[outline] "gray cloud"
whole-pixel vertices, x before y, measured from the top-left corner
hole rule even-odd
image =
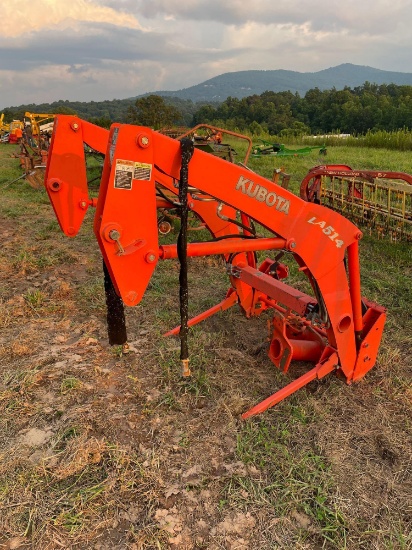
[[[80,23],[78,30],[62,33],[55,30],[51,30],[34,33],[25,38],[25,47],[21,48],[21,39],[0,40],[0,70],[24,71],[39,65],[60,64],[74,67],[73,72],[82,72],[81,66],[99,66],[105,61],[119,61],[123,62],[144,60],[180,63],[199,63],[221,59],[240,53],[242,49],[225,51],[213,48],[207,49],[190,47],[177,43],[172,35],[162,34],[154,32],[148,33],[134,29],[122,28],[105,24],[96,25],[88,23]]]
[[[81,23],[78,29],[63,33],[55,30],[45,30],[31,34],[24,39],[25,47],[21,49],[21,39],[0,41],[0,69],[26,70],[39,64],[62,64],[66,65],[87,64],[99,65],[103,60],[119,60],[154,59],[166,42],[165,37],[154,33],[148,36],[138,30],[132,29],[126,29],[109,25],[97,25]]]
[[[290,0],[280,5],[266,0],[255,0],[252,5],[240,0],[227,0],[223,3],[203,0],[100,0],[99,4],[123,12],[122,20],[139,21],[133,28],[115,24],[63,20],[58,25],[12,38],[0,37],[0,108],[12,104],[66,99],[93,100],[127,97],[157,90],[176,90],[201,82],[224,72],[253,69],[285,69],[311,72],[347,62],[390,70],[409,71],[411,1],[396,0],[391,4],[384,0],[340,1],[313,0],[309,5],[297,0]]]
[[[389,2],[385,0],[351,0],[341,1],[325,0],[313,0],[304,4],[301,0],[289,0],[285,2],[274,2],[266,0],[255,0],[251,3],[240,0],[226,0],[222,2],[215,2],[207,0],[124,0],[120,2],[116,0],[107,0],[109,5],[122,7],[148,19],[160,18],[165,16],[188,21],[212,21],[223,24],[240,26],[252,22],[264,25],[286,26],[306,25],[312,32],[347,32],[351,34],[360,32],[369,34],[392,33],[405,19],[410,22],[412,18],[412,3],[408,0]]]
[[[177,34],[168,33],[148,32],[105,24],[78,23],[70,30],[53,29],[30,33],[22,38],[0,40],[0,108],[21,103],[52,101],[57,98],[85,100],[129,97],[150,91],[182,88],[214,75],[208,65],[221,62],[242,55],[247,50],[239,48],[220,49],[188,46],[179,42]]]

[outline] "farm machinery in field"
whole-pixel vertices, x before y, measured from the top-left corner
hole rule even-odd
[[[45,176],[45,186],[62,231],[69,237],[76,236],[89,207],[95,207],[94,232],[103,256],[106,275],[105,281],[108,303],[121,310],[122,305],[135,306],[140,302],[158,262],[178,258],[180,262],[180,326],[166,333],[180,335],[182,372],[184,376],[190,375],[187,335],[189,327],[238,303],[246,318],[259,317],[265,312],[271,314],[269,356],[275,366],[286,373],[292,361],[302,361],[311,365],[305,373],[244,414],[243,419],[262,412],[312,381],[333,372],[340,375],[349,384],[362,378],[375,365],[386,316],[385,309],[367,300],[361,295],[358,244],[362,234],[354,224],[338,213],[319,204],[308,202],[248,169],[195,149],[192,139],[175,140],[145,127],[113,124],[109,133],[75,117],[62,115],[56,117]],[[223,300],[208,310],[188,320],[187,258],[221,254],[231,286]],[[89,198],[86,174],[84,144],[93,142],[97,150],[106,149],[105,160],[98,198]],[[158,210],[177,212],[181,222],[177,244],[158,244]],[[188,242],[188,218],[193,214],[211,234],[210,240],[203,242]],[[110,343],[126,344],[124,320],[108,311]],[[288,258],[302,277],[307,292],[286,283],[290,269],[281,258]],[[257,259],[264,251],[267,257]]]
[[[24,123],[18,120],[13,120],[9,123],[4,123],[4,115],[3,112],[0,116],[0,141],[4,143],[18,143],[18,142],[22,135],[22,131],[24,127]]]
[[[295,149],[287,148],[284,144],[278,143],[272,143],[262,139],[258,139],[260,143],[253,145],[252,152],[252,156],[256,158],[263,156],[271,155],[279,157],[296,157],[308,155],[313,151],[318,151],[320,155],[327,155],[327,150],[325,145],[319,146],[308,146]]]
[[[50,138],[53,128],[53,120],[56,114],[26,112],[20,131],[19,138],[12,142],[20,144],[20,151],[13,154],[12,156],[19,158],[21,167],[24,173],[19,179],[26,179],[29,184],[35,189],[39,189],[43,187],[44,176],[47,159]]]
[[[28,182],[30,186],[36,189],[42,189],[44,186],[44,177],[48,156],[50,141],[53,129],[56,114],[26,112],[24,120],[24,130],[22,133],[22,138],[20,142],[20,150],[11,156],[19,159],[23,173],[17,180],[24,179]],[[85,150],[88,156],[102,155],[106,149],[106,141],[101,147],[99,142],[100,149],[95,149],[91,144],[85,143]],[[93,136],[91,141],[94,143]],[[97,135],[100,132],[96,131]]]
[[[177,128],[173,129],[169,128],[160,130],[160,133],[176,139],[182,139],[189,136],[193,141],[194,147],[208,153],[228,161],[234,162],[234,158],[237,154],[236,150],[228,143],[222,143],[225,136],[230,136],[247,142],[247,149],[242,163],[246,166],[252,149],[252,141],[248,136],[209,124],[201,123],[190,129]]]
[[[327,165],[312,168],[301,183],[300,194],[304,200],[324,205],[339,212],[359,225],[366,227],[380,238],[386,237],[393,241],[403,240],[412,241],[412,176],[406,173],[390,171],[354,170],[350,167],[345,165]]]

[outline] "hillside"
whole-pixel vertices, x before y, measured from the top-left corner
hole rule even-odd
[[[412,85],[412,73],[404,73],[381,70],[366,66],[360,66],[347,63],[316,72],[306,73],[284,70],[258,70],[240,71],[222,74],[194,86],[175,91],[164,91],[150,92],[160,95],[177,97],[194,101],[223,101],[229,96],[239,98],[262,93],[268,90],[276,92],[289,90],[304,95],[308,90],[316,87],[322,90],[334,88],[341,89],[347,86],[352,88],[363,84],[367,81],[371,83],[380,84]]]

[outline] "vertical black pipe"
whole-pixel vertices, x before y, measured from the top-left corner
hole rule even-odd
[[[111,345],[127,345],[127,334],[123,301],[117,294],[104,260],[103,261],[104,283],[107,311],[107,324],[109,343]]]
[[[190,376],[188,344],[188,291],[187,264],[187,234],[188,212],[188,166],[194,150],[194,145],[191,139],[185,138],[180,141],[182,155],[179,186],[179,192],[180,214],[181,219],[180,230],[177,243],[177,251],[180,264],[179,282],[180,288],[179,294],[180,300],[180,316],[181,320],[180,333],[181,348],[180,357],[182,364],[182,375],[186,377]]]

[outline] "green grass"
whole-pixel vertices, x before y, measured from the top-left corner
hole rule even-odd
[[[387,131],[383,130],[375,131],[369,131],[365,134],[353,135],[343,138],[338,136],[339,131],[319,136],[291,135],[278,136],[262,133],[259,135],[254,135],[246,131],[245,135],[249,135],[254,143],[259,144],[261,139],[271,143],[281,143],[293,149],[297,149],[304,146],[321,146],[325,145],[329,148],[344,146],[344,147],[362,149],[366,148],[383,149],[394,151],[412,151],[412,131],[406,128],[393,131]]]
[[[341,145],[328,147],[327,156],[319,156],[315,151],[306,156],[298,157],[289,157],[263,156],[259,158],[251,158],[248,164],[249,167],[268,178],[272,180],[274,168],[283,168],[283,171],[291,175],[290,189],[296,193],[298,193],[301,182],[310,169],[317,165],[334,164],[348,165],[353,169],[386,170],[412,173],[412,159],[409,151],[394,151],[387,149],[382,149],[351,147]]]
[[[60,388],[61,393],[67,393],[81,388],[82,386],[82,381],[77,378],[73,376],[71,376],[62,380]]]
[[[103,274],[99,276],[90,277],[86,282],[86,283],[77,288],[76,291],[79,301],[84,307],[90,308],[94,310],[102,310],[105,306],[105,297],[103,283]]]
[[[334,548],[345,549],[346,529],[343,513],[339,510],[334,498],[334,480],[325,458],[304,446],[292,449],[293,433],[296,422],[306,422],[300,411],[297,416],[284,414],[281,425],[273,425],[262,419],[245,425],[238,433],[237,446],[237,455],[246,464],[251,463],[268,473],[266,483],[259,488],[261,498],[269,502],[279,516],[291,516],[295,511],[307,518],[308,528],[311,523],[312,531],[302,528],[299,534],[300,539],[313,539],[315,530],[321,547],[327,540]],[[247,492],[257,489],[246,488]]]
[[[328,147],[339,145],[339,143],[351,148],[377,148],[390,150],[395,152],[400,151],[412,151],[412,131],[405,129],[389,132],[381,130],[381,131],[368,132],[364,135],[352,136],[343,139],[332,136],[317,138],[306,137],[301,140],[306,144],[325,143]]]

